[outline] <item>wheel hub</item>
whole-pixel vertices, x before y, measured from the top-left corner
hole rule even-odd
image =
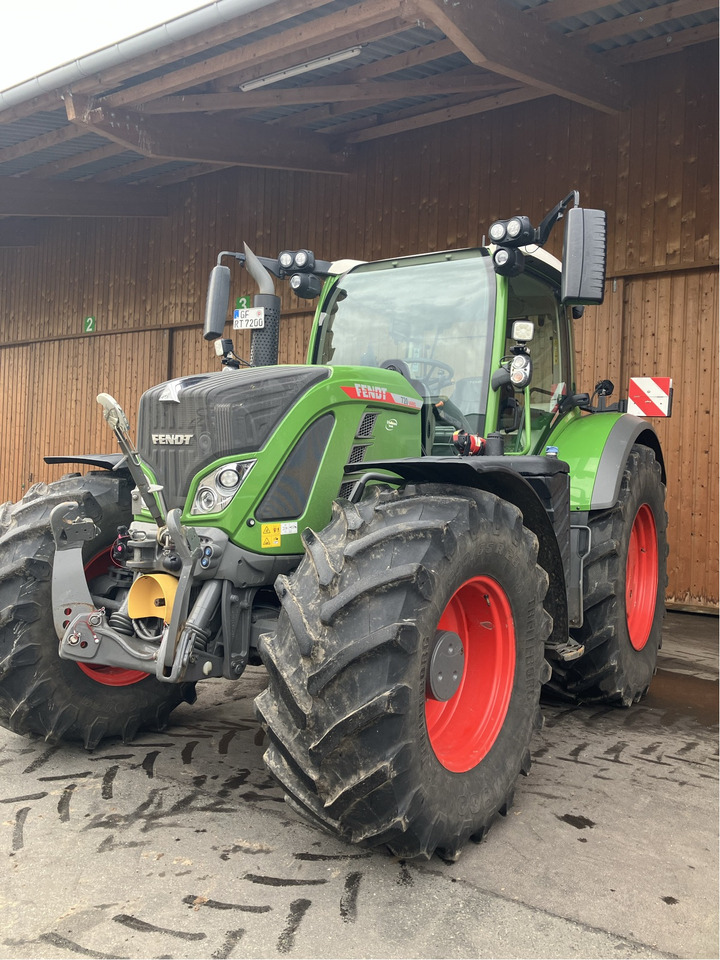
[[[427,683],[427,697],[436,701],[445,702],[451,699],[458,690],[463,676],[465,660],[465,651],[461,640],[457,633],[447,630],[437,630],[435,636],[434,647],[431,657]]]

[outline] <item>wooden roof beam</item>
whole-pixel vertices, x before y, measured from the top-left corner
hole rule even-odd
[[[704,25],[675,32],[616,48],[605,53],[603,57],[616,64],[628,64],[641,62],[661,56],[678,52],[692,45],[712,41],[717,43],[719,32],[719,22],[715,21]]]
[[[291,105],[307,105],[319,103],[380,102],[410,98],[482,91],[487,84],[487,73],[469,74],[463,70],[450,72],[421,80],[401,81],[371,81],[323,86],[306,85],[288,89],[265,89],[243,93],[201,94],[164,98],[147,105],[143,114],[175,114],[192,112],[236,110],[260,110]]]
[[[675,1],[658,7],[646,9],[641,12],[619,17],[591,26],[584,27],[563,35],[573,41],[579,40],[589,45],[618,37],[656,25],[684,17],[717,9],[717,4],[710,0],[673,0]]]
[[[145,102],[236,72],[241,68],[261,63],[279,52],[288,55],[313,43],[336,40],[342,45],[342,38],[356,30],[388,19],[387,0],[362,0],[362,2],[334,13],[291,28],[183,68],[172,70],[161,76],[127,88],[102,99],[106,107],[121,107]],[[405,19],[403,12],[407,7],[407,0],[399,0],[400,18]]]
[[[88,131],[70,125],[65,125],[59,128],[33,138],[25,140],[13,145],[0,149],[0,164],[21,158],[48,148],[53,147],[73,139],[86,135]]]
[[[348,172],[347,151],[342,154],[333,153],[324,137],[300,138],[293,134],[255,121],[233,121],[224,117],[192,116],[152,116],[120,109],[110,109],[85,98],[68,95],[65,101],[69,119],[83,129],[96,132],[148,158],[225,164],[339,174]]]
[[[438,41],[352,69],[342,74],[342,79],[348,82],[357,82],[386,76],[399,71],[427,63],[458,52],[454,44],[448,40]],[[332,104],[324,104],[307,110],[295,112],[291,115],[282,117],[270,122],[274,124],[302,127],[342,112]],[[342,113],[347,113],[365,106],[365,102],[351,102],[343,106]],[[329,77],[317,82],[320,88],[338,81],[336,77]]]
[[[373,133],[369,138],[374,139],[437,123],[436,116],[441,115],[446,119],[454,119],[454,108],[469,109],[471,114],[475,108],[471,110],[469,105],[482,103],[491,104],[491,98],[520,88],[513,81],[496,76],[494,83],[489,83],[485,91],[487,95],[480,100],[472,94],[448,96],[441,103],[428,101],[385,113],[377,113],[317,128],[316,132],[336,137],[343,137],[346,143],[350,140],[349,134],[376,128],[378,132],[377,138]],[[408,120],[414,121],[406,126],[400,123]]]
[[[19,179],[10,177],[0,177],[0,216],[41,217],[167,217],[167,202],[154,188],[124,186],[107,187],[90,183],[83,183]]]
[[[543,97],[546,93],[536,88],[522,87],[477,100],[467,101],[454,106],[445,106],[420,113],[415,113],[396,119],[392,117],[383,117],[371,126],[353,133],[347,134],[346,139],[348,143],[359,143],[407,132],[428,126],[477,115]]]
[[[237,89],[241,84],[302,63],[330,55],[338,50],[371,43],[382,40],[408,29],[408,22],[395,16],[388,19],[381,20],[361,29],[351,31],[340,39],[324,40],[293,51],[288,55],[284,52],[269,57],[248,67],[214,80],[211,84],[214,91],[219,93]],[[343,81],[354,70],[346,70],[341,75]],[[338,83],[339,76],[328,78]]]
[[[453,4],[440,0],[412,0],[419,16],[428,19],[452,40],[471,62],[550,94],[555,94],[607,113],[619,112],[623,107],[622,87],[612,68],[581,49],[576,48],[528,12],[521,12],[505,0],[457,0]]]
[[[79,80],[71,86],[75,93],[97,93],[117,85],[130,78],[237,38],[271,26],[325,5],[332,0],[283,0],[282,4],[276,3],[242,15],[232,20],[119,64],[94,75]],[[29,116],[41,110],[52,110],[62,105],[60,91],[54,90],[39,95],[31,100],[0,111],[0,123],[9,122]]]

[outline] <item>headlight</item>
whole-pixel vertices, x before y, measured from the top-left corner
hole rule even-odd
[[[210,474],[203,478],[197,491],[190,511],[191,515],[200,515],[220,512],[228,506],[253,467],[256,461],[252,460],[223,465]]]
[[[497,242],[501,240],[505,237],[505,227],[504,223],[500,222],[496,222],[491,225],[489,230],[489,234],[491,239]]]

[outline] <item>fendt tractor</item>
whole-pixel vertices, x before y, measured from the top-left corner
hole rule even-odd
[[[136,447],[122,407],[107,393],[97,398],[121,449],[119,453],[45,458],[94,469],[32,486],[18,503],[0,507],[0,721],[15,732],[83,742],[91,750],[107,736],[130,740],[143,728],[162,729],[176,705],[194,700],[196,682],[208,678],[240,679],[247,665],[265,665],[269,683],[255,703],[266,737],[265,762],[295,809],[336,836],[408,857],[438,855],[454,860],[468,839],[480,840],[496,816],[508,812],[518,775],[528,773],[543,686],[568,699],[629,706],[646,692],[656,667],[666,582],[665,466],[656,434],[647,420],[626,413],[626,400],[608,403],[614,385],[602,379],[592,395],[575,391],[571,321],[604,298],[606,214],[582,207],[574,190],[535,227],[525,215],[491,224],[487,246],[376,261],[322,261],[303,248],[263,259],[249,251],[220,253],[210,278],[204,337],[214,341],[220,370],[163,382],[141,396]],[[299,296],[318,300],[306,365],[277,365],[281,278]],[[245,266],[260,289],[252,306],[235,309],[233,327],[251,331],[249,362],[240,358],[226,334],[232,271],[225,261]],[[563,263],[542,249],[558,220],[564,226]]]

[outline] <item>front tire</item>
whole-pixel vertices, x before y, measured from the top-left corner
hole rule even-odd
[[[60,502],[77,500],[83,515],[91,518],[99,530],[97,537],[83,546],[88,579],[100,574],[104,557],[107,570],[110,546],[117,535],[117,526],[131,522],[130,480],[105,473],[91,473],[86,476],[71,475],[49,485],[35,484],[17,504],[5,504],[0,514],[0,724],[19,734],[38,734],[48,740],[79,740],[90,750],[106,737],[119,737],[129,742],[141,728],[164,729],[171,711],[183,700],[194,701],[194,684],[161,684],[153,677],[135,671],[92,666],[61,659],[52,614],[51,586],[55,547],[49,524],[50,511]]]
[[[317,824],[349,841],[388,847],[399,857],[430,856],[437,850],[446,859],[455,859],[468,838],[480,840],[497,814],[508,811],[518,775],[530,769],[530,740],[538,722],[544,643],[552,624],[542,605],[549,579],[536,563],[537,542],[515,507],[484,491],[427,484],[397,492],[378,488],[361,504],[335,503],[332,522],[321,534],[305,531],[306,556],[292,577],[279,577],[276,588],[283,605],[276,632],[263,637],[260,650],[269,674],[269,686],[255,703],[270,740],[264,761],[283,786],[290,803]],[[433,649],[439,635],[459,637],[465,653],[459,686],[449,700],[436,700],[429,677]]]

